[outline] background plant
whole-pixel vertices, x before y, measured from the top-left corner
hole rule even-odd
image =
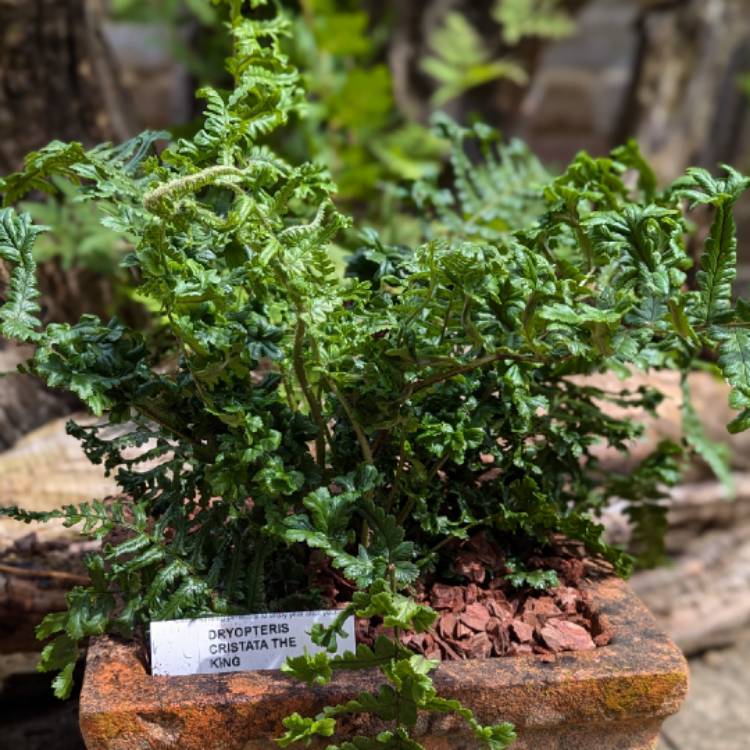
[[[293,162],[311,158],[329,166],[337,183],[335,200],[376,226],[388,242],[419,242],[420,231],[409,211],[402,211],[403,183],[440,175],[448,147],[440,132],[404,116],[394,98],[394,81],[385,59],[385,43],[394,26],[389,14],[374,20],[362,4],[343,0],[306,0],[283,3],[293,20],[292,32],[283,43],[294,65],[303,72],[308,103],[293,119],[295,124],[274,139],[274,145]],[[81,202],[60,182],[54,200],[28,201],[22,206],[38,221],[53,228],[53,233],[41,237],[34,248],[37,261],[54,261],[66,269],[100,272],[115,291],[113,309],[123,311],[133,288],[129,274],[118,267],[122,255],[129,248],[122,238],[98,222],[96,210]],[[220,88],[228,83],[222,60],[229,54],[223,9],[204,0],[166,0],[146,3],[139,0],[115,0],[109,9],[114,20],[161,24],[172,31],[173,53],[199,81]],[[460,13],[448,13],[429,41],[432,51],[421,59],[422,68],[439,83],[433,102],[438,106],[484,83],[504,77],[521,84],[527,79],[523,64],[511,55],[497,60],[487,42]],[[538,4],[536,0],[499,0],[491,12],[498,25],[497,36],[510,49],[529,36],[556,38],[571,32],[572,20],[555,2]],[[190,135],[199,127],[199,120],[175,127],[175,133]],[[349,247],[357,246],[354,238],[345,235],[338,240]]]
[[[347,612],[380,617],[395,630],[428,628],[435,614],[408,596],[419,577],[444,575],[450,564],[447,545],[484,529],[519,562],[547,546],[553,533],[580,541],[625,574],[632,559],[603,542],[596,515],[614,494],[625,498],[639,539],[652,550],[665,512],[659,500],[663,487],[677,480],[682,445],[665,442],[628,477],[602,472],[591,448],[602,441],[623,450],[641,426],[606,415],[601,403],[634,404],[653,411],[660,395],[650,390],[606,392],[577,377],[606,369],[691,369],[706,349],[718,351],[718,365],[733,387],[734,430],[746,429],[750,416],[748,305],[730,298],[736,260],[732,206],[749,181],[730,168],[720,179],[695,169],[662,192],[632,142],[605,159],[580,154],[562,174],[552,179],[520,144],[496,147],[494,134],[482,125],[467,130],[440,118],[435,127],[453,143],[453,187],[427,178],[410,191],[424,224],[425,241],[413,248],[389,244],[370,230],[342,278],[331,258],[330,243],[350,221],[332,205],[333,183],[323,166],[285,161],[263,141],[307,106],[303,84],[281,45],[292,24],[256,1],[253,21],[242,18],[242,2],[231,2],[234,53],[226,65],[236,84],[230,92],[205,87],[206,117],[194,137],[177,139],[155,156],[159,133],[146,133],[120,147],[54,143],[28,157],[23,170],[0,183],[8,206],[34,189],[55,191],[55,179],[67,178],[133,246],[124,263],[139,272],[141,293],[168,323],[167,353],[119,321],[85,316],[77,323],[40,326],[32,246],[41,229],[27,215],[6,207],[0,215],[0,254],[12,267],[10,294],[0,312],[3,335],[38,347],[26,370],[76,394],[106,420],[94,426],[69,426],[89,457],[116,475],[124,497],[43,514],[3,510],[20,520],[59,517],[106,542],[88,561],[92,584],[72,590],[68,612],[47,616],[38,634],[54,637],[42,654],[43,668],[62,670],[54,682],[59,695],[68,693],[81,639],[109,631],[132,634],[154,619],[320,606],[320,595],[308,587],[306,567],[321,551],[356,589]],[[418,710],[453,711],[467,718],[478,739],[498,750],[513,740],[509,726],[479,727],[464,707],[436,696],[428,674],[435,664],[402,649],[397,636],[343,657],[315,656],[290,661],[286,669],[309,681],[326,682],[334,669],[379,666],[387,682],[377,695],[365,694],[313,718],[289,717],[283,742],[333,735],[339,714],[373,712],[393,726],[379,737],[355,739],[353,747],[416,747],[409,733]],[[686,204],[712,205],[715,216],[693,292],[686,289]],[[486,162],[474,167],[463,149],[477,138]],[[320,644],[333,645],[337,627],[314,634]],[[695,425],[689,448],[701,444]]]

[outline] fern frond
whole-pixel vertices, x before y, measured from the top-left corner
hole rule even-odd
[[[657,179],[654,171],[644,157],[636,140],[630,138],[625,145],[617,147],[612,151],[612,157],[627,168],[635,170],[638,175],[638,187],[642,192],[645,201],[649,203],[653,201],[656,195],[657,189]]]
[[[697,280],[702,299],[704,321],[710,322],[731,307],[732,285],[736,278],[737,245],[736,232],[731,203],[727,200],[717,204],[714,218],[705,245],[705,250],[700,260],[700,269],[697,274]]]
[[[480,35],[461,13],[452,12],[447,14],[442,25],[431,36],[429,42],[432,53],[422,60],[421,65],[423,71],[434,78],[439,84],[432,98],[435,105],[440,106],[473,88],[497,79],[506,79],[520,85],[527,82],[528,76],[523,67],[512,59],[493,59]]]
[[[558,0],[497,0],[493,10],[493,17],[502,27],[502,38],[508,45],[515,45],[525,37],[537,37],[551,39],[558,39],[568,36],[574,32],[575,26],[574,21],[562,6]]]
[[[33,246],[35,237],[45,229],[34,225],[28,213],[17,214],[12,208],[0,209],[0,257],[12,266],[6,299],[0,310],[0,331],[5,338],[27,342],[38,339],[37,328],[42,325],[37,316],[40,310],[36,300],[39,295],[36,280],[36,263],[33,256]]]
[[[735,497],[735,487],[729,464],[729,451],[727,445],[713,440],[706,434],[704,426],[697,413],[692,401],[688,378],[683,374],[682,383],[682,425],[683,433],[688,444],[693,451],[705,461],[724,487],[728,497]]]
[[[706,323],[718,321],[731,307],[732,285],[736,277],[736,230],[732,212],[734,204],[741,194],[750,184],[750,180],[730,167],[723,167],[727,173],[726,177],[715,178],[704,169],[694,168],[688,170],[686,176],[675,182],[670,189],[676,196],[687,199],[693,204],[707,204],[715,207],[714,217],[700,262],[697,278],[701,301],[698,317]]]
[[[59,141],[53,141],[46,146],[26,156],[23,170],[9,175],[0,181],[0,191],[3,195],[3,205],[8,206],[14,204],[31,191],[36,190],[51,194],[58,192],[49,178],[54,175],[62,176],[71,181],[78,182],[79,178],[73,168],[77,164],[85,160],[85,152],[82,145],[77,142],[66,143]]]
[[[714,339],[718,341],[719,358],[718,363],[720,370],[733,389],[730,398],[730,404],[733,408],[742,410],[741,414],[729,424],[728,429],[730,433],[736,433],[750,428],[750,330],[734,326],[718,326],[712,330]]]
[[[736,277],[736,230],[733,214],[733,206],[740,196],[750,185],[750,180],[732,168],[725,166],[726,177],[715,178],[705,170],[697,168],[689,169],[686,176],[675,183],[672,188],[676,195],[687,198],[694,204],[708,204],[714,206],[715,213],[700,261],[700,269],[696,275],[701,297],[700,319],[708,323],[713,322],[731,308],[732,285]]]
[[[436,213],[437,220],[433,232],[495,240],[507,236],[511,230],[516,230],[530,224],[543,213],[544,204],[540,195],[540,187],[549,181],[549,175],[540,162],[522,142],[515,140],[505,143],[500,142],[498,133],[490,128],[479,126],[469,129],[460,126],[443,113],[437,113],[433,118],[434,132],[451,143],[450,159],[453,172],[454,189],[450,192],[441,187],[436,176],[417,182],[413,189],[413,197],[419,209]],[[467,154],[467,148],[477,141],[484,158],[480,161],[472,161]]]

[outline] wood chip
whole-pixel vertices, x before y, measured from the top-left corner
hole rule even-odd
[[[609,644],[613,637],[614,631],[609,619],[606,614],[600,614],[593,617],[592,621],[593,631],[593,640],[596,646],[600,647]]]
[[[465,604],[464,591],[463,587],[446,585],[446,584],[437,583],[432,586],[430,599],[432,607],[436,609],[446,609],[457,613],[463,609]]]
[[[458,620],[457,616],[452,612],[443,612],[439,617],[437,627],[439,634],[444,638],[450,639],[454,636]]]
[[[482,583],[486,575],[486,570],[484,564],[478,559],[477,555],[467,550],[462,550],[457,553],[452,563],[453,570],[458,574],[475,583]]]
[[[561,586],[553,591],[556,604],[566,613],[572,613],[576,612],[577,606],[579,599],[579,592],[574,588],[565,586]]]
[[[456,644],[456,647],[464,653],[467,658],[486,658],[490,656],[492,652],[493,644],[489,637],[484,631],[480,633],[475,633],[469,638]]]
[[[493,644],[493,653],[497,656],[502,656],[508,653],[511,643],[507,625],[497,618],[491,618],[487,625],[486,630]]]
[[[467,605],[466,610],[459,615],[460,621],[468,627],[475,631],[484,631],[491,616],[487,609],[483,604],[476,602],[476,603]]]
[[[532,654],[533,650],[531,645],[526,643],[519,644],[517,643],[511,643],[510,648],[508,653],[511,655],[515,655]]]
[[[533,637],[534,628],[521,620],[515,619],[510,626],[510,630],[514,637],[521,643],[527,643],[531,641]]]
[[[596,647],[589,633],[582,627],[574,623],[558,619],[552,619],[541,629],[540,634],[545,643],[553,652],[570,651],[583,651],[592,650]]]
[[[492,615],[504,619],[512,619],[516,612],[516,603],[508,600],[505,593],[500,590],[493,590],[488,592],[488,597],[487,606]]]
[[[541,618],[547,619],[559,616],[563,614],[562,610],[555,604],[551,596],[544,596],[538,598],[528,599],[524,607],[524,611],[532,613]]]

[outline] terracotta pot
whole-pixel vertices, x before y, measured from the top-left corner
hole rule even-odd
[[[609,617],[616,633],[610,645],[592,651],[560,654],[551,662],[534,655],[446,662],[435,671],[435,683],[442,696],[458,698],[473,709],[482,724],[506,720],[515,723],[519,738],[513,750],[643,750],[654,747],[663,718],[678,711],[687,691],[688,674],[685,659],[670,638],[660,631],[649,613],[624,582],[607,578],[591,585],[594,606]],[[167,750],[249,750],[277,747],[272,739],[282,734],[281,719],[294,711],[312,715],[328,703],[337,703],[378,684],[378,676],[366,673],[338,674],[327,687],[308,687],[276,671],[264,671],[178,677],[151,677],[135,646],[104,636],[90,645],[80,707],[81,728],[88,750]],[[418,724],[419,739],[432,750],[459,750],[477,747],[460,718],[429,714]],[[358,717],[346,725],[348,730],[370,732],[377,729],[369,717]]]

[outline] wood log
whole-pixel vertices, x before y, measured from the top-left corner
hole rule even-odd
[[[88,579],[83,560],[86,553],[99,547],[99,542],[83,541],[74,532],[57,526],[29,533],[27,529],[19,536],[21,525],[13,532],[3,529],[0,538],[0,653],[37,650],[42,646],[35,638],[35,628],[47,613],[63,610],[66,605],[66,595],[73,586],[86,583]]]
[[[85,553],[98,547],[99,543],[83,540],[74,530],[64,528],[61,522],[25,525],[8,518],[0,518],[0,653],[38,649],[41,645],[35,638],[33,630],[47,612],[64,609],[66,594],[71,587],[86,580],[83,560]],[[90,463],[83,453],[77,441],[65,433],[66,419],[58,419],[22,438],[12,449],[0,454],[0,506],[18,505],[28,510],[45,511],[65,505],[116,494],[118,488],[113,480],[104,476],[103,468]],[[92,418],[78,414],[78,421]]]
[[[74,398],[56,391],[46,388],[40,380],[15,373],[17,366],[28,359],[32,354],[31,346],[18,347],[7,343],[0,350],[0,451],[7,450],[28,432],[54,419],[71,412],[77,402]]]
[[[685,653],[689,655],[732,643],[750,623],[750,522],[734,528],[706,530],[688,542],[672,565],[638,573],[632,579],[632,586]]]
[[[750,71],[750,54],[747,43],[750,32],[750,14],[745,0],[639,0],[641,14],[637,25],[640,47],[632,82],[630,99],[626,104],[617,141],[634,134],[663,180],[675,179],[691,163],[713,168],[720,162],[732,163],[742,156],[739,134],[747,124],[747,98],[738,85],[739,76]]]

